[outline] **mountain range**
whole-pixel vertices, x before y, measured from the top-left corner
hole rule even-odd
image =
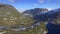
[[[51,18],[52,20],[56,19],[55,22],[53,21],[54,23],[57,22],[60,23],[60,8],[56,9],[50,11],[47,8],[34,8],[34,9],[29,9],[29,10],[27,10],[22,13],[21,13],[14,8],[14,6],[7,4],[0,3],[0,26],[6,26],[7,27],[7,26],[12,28],[16,28],[17,26],[20,27],[20,26],[23,26],[23,27],[28,27],[32,24],[34,25],[35,22],[37,23],[36,21],[39,21],[38,24],[40,23],[40,25],[36,27],[36,26],[32,29],[31,28],[28,29],[26,31],[24,30],[24,31],[19,31],[17,32],[18,31],[4,30],[4,31],[7,31],[8,34],[17,34],[18,33],[18,34],[37,34],[38,33],[40,34],[41,32],[46,31],[46,27],[45,27],[46,26],[45,23],[44,23],[45,21],[51,22],[51,21],[48,21],[48,19],[50,19]],[[43,22],[40,22],[43,21]],[[57,19],[57,18],[59,18]],[[46,22],[46,23],[48,23]],[[57,23],[56,23],[57,24]],[[36,25],[36,24],[35,24]],[[1,28],[1,27],[0,27]],[[15,30],[16,30],[16,29]],[[17,30],[18,30],[18,29]]]

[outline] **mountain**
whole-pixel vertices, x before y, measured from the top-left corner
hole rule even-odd
[[[37,12],[48,11],[48,9],[46,8],[35,8],[33,9],[27,10],[22,13],[24,13],[31,14],[32,12],[32,14]]]
[[[42,13],[43,12],[47,12],[49,10],[46,8],[35,8],[33,9],[27,10],[22,13],[23,15],[32,17],[34,20],[35,18],[36,17]]]
[[[27,33],[32,34],[37,34],[44,33],[46,30],[46,26],[44,22],[41,22],[47,20],[49,19],[47,18],[55,19],[57,17],[59,18],[55,20],[57,21],[54,22],[53,20],[54,24],[55,22],[60,22],[60,9],[56,9],[54,10],[48,11],[48,9],[44,8],[38,8],[27,10],[24,12],[22,14],[17,11],[12,5],[4,4],[0,3],[0,26],[6,26],[11,27],[13,30],[14,26],[16,28],[16,26],[21,27],[27,27],[28,26],[29,27],[32,23],[34,25],[36,20],[39,20],[38,25],[40,22],[40,25],[38,26],[36,26],[32,29],[30,28],[25,31],[26,30],[22,31],[16,31],[12,30],[14,31],[8,30],[4,30],[8,33],[6,34],[18,34],[16,33],[21,34],[29,34]],[[19,30],[18,28],[17,30]],[[50,22],[51,22],[51,21],[50,20]],[[36,23],[37,25],[37,22]],[[49,25],[49,24],[48,23],[48,25]],[[1,28],[2,27],[0,27],[0,28]],[[15,30],[16,30],[17,29],[15,29]]]
[[[35,15],[40,13],[41,12],[48,11],[48,9],[46,8],[34,8],[36,9],[32,9],[24,11],[23,14],[29,15],[27,14],[31,15]]]
[[[7,28],[11,27],[12,28],[16,27],[15,28],[17,27],[15,26],[20,26],[18,27],[22,26],[25,27],[30,26],[33,22],[34,24],[35,20],[29,16],[26,16],[18,12],[12,5],[4,4],[0,4],[0,26],[8,26]],[[28,34],[29,33],[30,34],[32,31],[32,34],[36,33],[37,32],[40,31],[40,27],[36,28],[35,27],[33,31],[33,29],[29,29],[25,31],[17,31],[19,32],[15,31],[11,31],[11,29],[8,30],[3,30],[4,33],[6,31],[6,34],[23,34],[21,33],[26,34],[24,33]],[[43,28],[42,26],[41,28]],[[0,27],[0,28],[1,28],[2,27]],[[4,29],[4,28],[3,27],[3,29]],[[18,29],[17,28],[17,30],[18,30]],[[37,30],[38,30],[38,31],[37,31]]]
[[[0,3],[0,26],[14,26],[22,24],[26,24],[30,23],[28,24],[33,23],[33,19],[27,16],[25,16],[19,13],[12,5],[4,4]]]
[[[49,19],[53,20],[56,19],[56,21],[60,21],[58,20],[57,20],[60,15],[59,12],[60,14],[60,8],[52,10],[47,11],[49,10],[45,8],[40,9],[42,8],[36,8],[34,9],[28,10],[22,13],[23,14],[28,16],[32,16],[33,19],[41,21],[48,21]],[[60,19],[60,18],[59,17],[59,19]]]

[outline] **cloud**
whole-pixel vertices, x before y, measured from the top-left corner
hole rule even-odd
[[[35,3],[34,6],[37,7],[39,5]]]
[[[26,11],[22,8],[18,9],[17,10],[21,13],[23,12]]]
[[[7,0],[10,2],[15,3],[17,1],[15,0]]]
[[[53,10],[51,8],[47,8],[49,12],[51,10]]]
[[[47,7],[48,11],[55,9],[53,8],[48,8]]]
[[[38,0],[39,3],[49,2],[51,0]]]
[[[44,3],[44,0],[38,0],[39,3]]]

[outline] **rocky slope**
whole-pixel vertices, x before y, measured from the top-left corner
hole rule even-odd
[[[33,21],[33,19],[29,17],[25,16],[24,16],[17,11],[13,6],[6,4],[1,4],[0,2],[0,26],[14,26],[22,24],[28,24],[29,22],[30,25]],[[28,18],[28,19],[27,20],[27,18]],[[28,22],[28,23],[27,23],[27,22]]]
[[[42,28],[45,28],[42,24],[40,28],[40,26],[37,27],[36,25],[33,29],[30,28],[26,30],[21,31],[17,32],[19,31],[14,31],[16,27],[17,27],[18,30],[20,26],[23,25],[23,28],[29,26],[33,23],[35,22],[35,20],[29,16],[25,16],[25,15],[19,13],[13,6],[6,4],[0,4],[0,32],[7,32],[4,34],[29,34],[27,33],[32,34],[36,34],[39,33]],[[8,30],[4,29],[6,28],[7,26]],[[10,30],[13,29],[14,29],[14,30]],[[6,27],[4,27],[5,25]],[[35,13],[35,12],[34,11],[34,13]],[[1,29],[1,27],[2,27],[2,28]],[[10,29],[10,27],[11,27],[11,28]],[[32,32],[33,33],[31,33],[31,32]]]

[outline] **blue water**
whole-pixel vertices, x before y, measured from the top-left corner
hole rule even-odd
[[[60,34],[60,24],[58,25],[50,23],[49,22],[46,26],[47,30],[48,30],[48,34]]]

